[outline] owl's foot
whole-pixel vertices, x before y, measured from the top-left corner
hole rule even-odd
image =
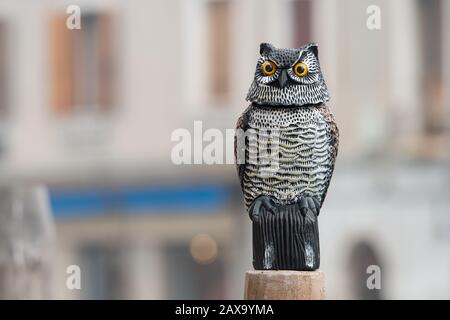
[[[252,221],[258,219],[258,218],[262,213],[262,209],[261,211],[262,208],[266,209],[264,210],[273,214],[277,214],[278,213],[278,209],[277,204],[272,196],[258,196],[260,197],[256,198],[250,206],[248,211],[249,213],[250,218]]]
[[[315,218],[319,215],[320,209],[320,202],[318,198],[314,196],[305,196],[300,198],[297,202],[297,206],[298,206],[302,215],[307,218],[309,218],[307,217],[314,218],[309,215],[314,214]]]

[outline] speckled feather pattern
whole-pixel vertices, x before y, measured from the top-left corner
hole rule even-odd
[[[327,117],[328,111],[325,105],[292,108],[268,107],[256,107],[248,110],[248,128],[254,130],[256,135],[251,136],[247,145],[248,161],[241,176],[245,201],[247,208],[259,195],[271,195],[281,204],[290,204],[296,202],[300,196],[316,196],[322,202],[330,181],[334,164],[336,146],[333,142],[332,124]],[[279,143],[279,157],[278,166],[274,169],[271,154],[259,151],[272,143]],[[273,142],[274,133],[276,133],[277,141]],[[257,161],[250,161],[257,158]]]

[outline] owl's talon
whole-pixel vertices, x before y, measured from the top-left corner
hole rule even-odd
[[[309,208],[314,209],[316,209],[316,205],[314,201],[313,200],[312,196],[311,198],[307,198]]]
[[[257,219],[261,214],[261,209],[263,208],[268,212],[272,214],[278,214],[278,209],[277,205],[275,201],[272,197],[268,196],[261,196],[254,200],[254,201],[249,208],[249,215],[251,220]]]
[[[303,217],[307,217],[308,211],[310,211],[316,216],[320,215],[319,214],[320,208],[320,204],[319,200],[315,197],[311,197],[308,196],[300,198],[297,202],[297,205]]]
[[[309,208],[309,206],[308,201],[306,197],[302,197],[298,202],[298,204],[301,209],[305,208]]]
[[[314,196],[313,196],[312,199],[315,204],[316,207],[319,212],[321,205],[320,199],[319,201],[318,197]]]

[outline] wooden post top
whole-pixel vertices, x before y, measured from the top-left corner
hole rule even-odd
[[[263,270],[246,271],[244,299],[249,300],[323,300],[325,297],[325,276],[323,272],[318,270],[314,271]]]

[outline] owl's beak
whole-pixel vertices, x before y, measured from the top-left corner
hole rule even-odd
[[[280,88],[284,88],[286,85],[288,81],[288,79],[287,70],[282,70],[278,80],[279,82],[279,84]]]

